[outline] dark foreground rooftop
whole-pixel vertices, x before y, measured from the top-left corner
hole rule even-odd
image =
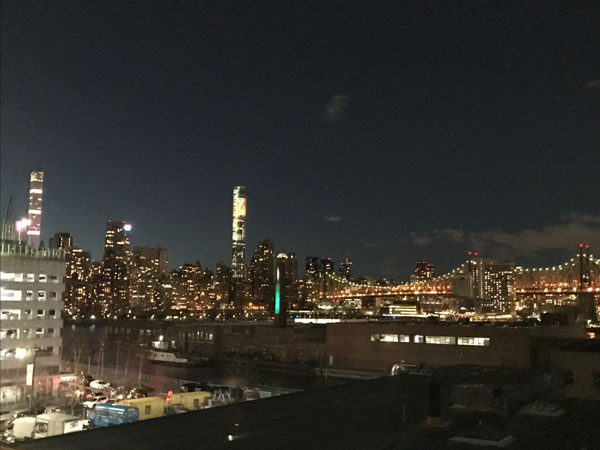
[[[599,404],[591,402],[562,402],[561,407],[567,411],[561,418],[547,418],[499,415],[481,412],[448,410],[443,414],[444,427],[430,428],[424,426],[427,403],[427,377],[402,375],[307,391],[124,425],[59,436],[20,444],[17,448],[58,450],[77,449],[220,449],[224,448],[283,449],[474,449],[487,447],[449,439],[459,436],[484,436],[488,430],[493,430],[490,440],[497,441],[505,435],[513,436],[506,449],[564,449],[599,448],[600,434]],[[450,386],[457,383],[496,384],[505,380],[518,381],[524,374],[505,371],[482,371],[465,367],[446,369],[437,374],[441,378],[443,403],[448,403]]]

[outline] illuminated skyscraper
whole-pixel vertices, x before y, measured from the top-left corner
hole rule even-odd
[[[27,231],[27,244],[36,250],[40,244],[41,228],[42,200],[43,194],[43,183],[44,171],[32,171],[30,177],[29,204],[28,215],[29,223]]]
[[[245,278],[245,245],[246,223],[246,190],[244,186],[235,186],[233,189],[233,214],[232,237],[232,275],[234,279],[240,281]]]

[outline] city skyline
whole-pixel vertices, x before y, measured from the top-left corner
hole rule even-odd
[[[238,254],[237,259],[243,261],[238,263],[243,274],[244,271],[249,273],[252,258],[246,257],[245,252],[246,243],[245,239],[246,231],[246,220],[247,196],[245,186],[233,186],[233,243],[232,256]],[[434,230],[430,232],[420,233],[411,233],[409,236],[413,243],[420,246],[443,242],[445,242],[458,249],[457,245],[468,243],[463,232],[462,234],[457,230],[445,229],[443,230]],[[223,262],[228,265],[226,260],[220,260],[216,262],[203,262],[198,258],[190,260],[182,261],[169,267],[170,270],[175,270],[187,264],[191,264],[195,261],[200,262],[203,266],[211,269],[216,267]],[[415,274],[411,272],[397,276],[382,276],[376,277],[369,273],[360,273],[357,277],[365,277],[373,279],[386,278],[401,282],[410,281]],[[77,241],[76,247],[82,247],[79,240],[68,231],[49,231],[52,235],[48,236],[47,246],[53,248],[53,239],[57,239],[62,234],[66,234],[71,243],[75,240]],[[577,244],[595,247],[589,243],[597,240],[575,239],[577,236],[567,236],[568,239],[575,238],[571,241],[567,241],[567,245],[572,244],[567,252],[563,252],[563,257],[572,256],[572,250]],[[571,215],[571,219],[579,220],[583,224],[591,224],[592,228],[596,222],[600,223],[600,216],[596,217],[591,215],[579,215],[575,216]],[[337,264],[333,271],[341,270],[340,264],[348,263],[348,255],[339,259],[332,258],[321,254],[320,258],[324,261],[329,260],[329,263]],[[130,232],[134,230],[134,226],[127,220],[116,220],[121,224],[127,228],[127,244],[129,247]],[[559,264],[562,260],[551,261],[545,260],[540,260],[538,264],[532,264],[531,267],[538,265],[539,267]],[[517,255],[523,256],[517,248],[511,257],[503,256],[505,261],[511,260],[519,265]],[[154,247],[158,248],[163,246],[150,243],[142,243],[134,242],[136,247]],[[441,272],[448,273],[455,268],[456,264],[462,262],[462,259],[453,261],[447,269]],[[106,256],[106,248],[108,236],[106,234],[100,254]],[[465,257],[470,258],[472,250],[466,250],[457,252]],[[531,237],[532,230],[524,230],[523,234],[529,233]],[[93,261],[93,253],[89,251],[87,247],[82,248],[89,252]],[[39,171],[33,170],[31,174],[43,173],[43,171]],[[113,219],[106,219],[108,224],[115,221],[114,217]],[[531,258],[522,257],[521,260],[531,261]],[[259,239],[256,244],[259,246],[264,239]],[[307,263],[309,259],[313,257],[306,255]],[[467,248],[477,248],[476,244]],[[96,260],[101,260],[104,256],[99,256]],[[233,258],[229,266],[233,268]],[[277,253],[283,251],[282,249],[277,249]],[[537,242],[532,242],[531,245],[535,246]],[[27,215],[27,213],[23,215],[24,220]],[[417,265],[424,263],[417,261]],[[20,223],[16,223],[17,229]],[[241,249],[236,251],[237,246]],[[583,236],[587,235],[584,231]],[[271,240],[267,237],[267,241]],[[235,236],[238,236],[237,241]]]
[[[219,261],[230,262],[231,186],[246,185],[249,197],[247,246],[271,237],[277,251],[294,252],[301,261],[308,255],[331,256],[336,262],[351,254],[356,274],[401,279],[409,276],[417,260],[429,260],[442,272],[455,266],[458,254],[473,249],[488,257],[517,260],[525,266],[563,260],[580,240],[600,247],[600,201],[593,183],[599,166],[600,78],[600,33],[588,9],[551,2],[547,8],[496,4],[424,5],[420,2],[382,6],[350,5],[342,16],[330,6],[173,5],[172,9],[157,5],[131,10],[121,6],[73,5],[55,9],[43,4],[7,1],[2,3],[2,108],[0,206],[4,209],[12,192],[16,211],[25,210],[26,172],[45,170],[43,237],[45,244],[53,232],[67,231],[96,258],[100,257],[105,220],[112,218],[131,221],[135,244],[169,248],[174,266],[197,260],[212,267]]]

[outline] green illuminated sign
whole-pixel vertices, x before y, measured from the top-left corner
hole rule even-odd
[[[280,283],[278,282],[276,283],[275,292],[275,314],[279,314],[280,310]]]

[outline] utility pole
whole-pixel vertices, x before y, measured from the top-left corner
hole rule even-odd
[[[29,405],[29,409],[31,409],[32,408],[34,392],[35,379],[35,375],[36,355],[36,351],[37,349],[34,345],[33,352],[33,364],[32,371],[31,388]]]
[[[142,353],[140,357],[139,371],[138,374],[138,388],[141,388],[142,370],[142,365],[144,357],[144,353]]]
[[[102,340],[101,347],[101,375],[104,375],[104,343]]]
[[[115,377],[117,376],[119,368],[119,357],[120,341],[117,341],[117,350],[116,355],[115,372]]]

